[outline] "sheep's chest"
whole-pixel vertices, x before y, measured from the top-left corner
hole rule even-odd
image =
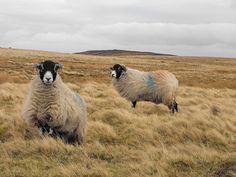
[[[49,107],[45,108],[47,109],[38,109],[37,115],[37,119],[48,124],[59,124],[59,120],[60,120],[58,111],[56,110],[58,109],[53,109]]]
[[[48,96],[39,97],[41,98],[37,100],[36,105],[37,119],[38,119],[44,122],[55,122],[55,123],[60,119],[60,115],[61,109],[60,105],[53,95],[46,95]]]

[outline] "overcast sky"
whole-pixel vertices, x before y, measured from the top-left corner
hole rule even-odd
[[[88,50],[103,49],[120,49],[148,51],[181,55],[236,57],[236,0],[118,0],[114,1],[110,0],[0,0],[0,47],[7,47],[42,50],[65,52],[76,52]]]

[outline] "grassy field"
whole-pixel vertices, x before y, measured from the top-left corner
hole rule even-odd
[[[19,175],[25,177],[78,177],[82,176],[91,177],[129,177],[164,176],[182,177],[186,176],[201,177],[225,177],[236,176],[236,111],[235,107],[236,103],[236,59],[165,56],[94,56],[22,50],[10,49],[0,49],[0,177],[14,176]],[[88,107],[88,128],[87,143],[82,146],[65,145],[61,140],[48,137],[40,137],[36,128],[28,127],[21,117],[21,110],[23,101],[28,91],[28,84],[35,72],[31,64],[47,59],[51,59],[63,63],[64,68],[61,74],[64,81],[73,89],[79,92],[86,100]],[[179,113],[172,115],[165,106],[140,101],[135,109],[131,108],[130,103],[118,95],[111,85],[110,66],[116,63],[122,63],[134,68],[147,71],[162,69],[167,69],[175,74],[180,82],[179,95],[177,99],[180,109]]]

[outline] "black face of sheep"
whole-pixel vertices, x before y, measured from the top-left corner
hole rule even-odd
[[[62,65],[58,63],[54,62],[50,60],[47,60],[45,61],[37,64],[34,66],[38,69],[40,78],[44,84],[49,85],[53,83],[56,79],[57,75],[57,71],[62,68]]]
[[[117,78],[115,79],[119,79],[122,73],[125,72],[126,72],[126,67],[124,65],[118,64],[114,64],[116,65],[112,65],[114,66],[110,68],[111,70],[111,76]]]

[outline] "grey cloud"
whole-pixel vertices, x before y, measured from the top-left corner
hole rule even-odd
[[[176,24],[154,23],[121,23],[113,25],[101,26],[97,27],[93,26],[86,30],[87,34],[95,37],[96,35],[101,36],[105,38],[116,40],[119,44],[126,44],[130,43],[132,46],[134,43],[151,44],[176,45],[211,45],[221,43],[228,45],[236,45],[235,35],[236,33],[236,24],[200,24],[196,25],[188,24]]]
[[[91,0],[87,1],[77,0],[23,0],[19,1],[7,0],[2,0],[0,3],[0,46],[7,47],[28,48],[66,52],[74,52],[93,49],[112,49],[116,48],[136,50],[142,50],[187,55],[236,56],[236,21],[235,0],[179,0],[175,1],[171,0],[122,0],[118,1],[102,0]]]

